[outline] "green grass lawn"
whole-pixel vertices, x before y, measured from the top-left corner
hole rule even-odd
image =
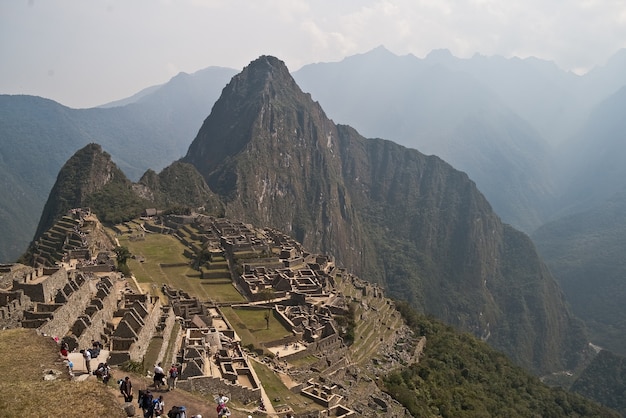
[[[311,400],[298,394],[293,393],[281,380],[280,377],[266,366],[256,361],[250,361],[251,365],[261,382],[266,393],[274,406],[285,404],[291,406],[295,413],[313,410],[322,410],[323,408],[315,403]]]
[[[144,373],[148,371],[153,371],[154,367],[158,361],[158,355],[164,342],[163,337],[154,337],[150,342],[147,350],[143,360],[143,368]]]
[[[199,279],[199,272],[188,266],[162,267],[163,264],[187,263],[191,261],[182,254],[186,247],[171,235],[155,234],[145,234],[145,240],[130,241],[127,236],[117,236],[121,246],[126,246],[135,258],[128,261],[128,265],[131,271],[144,290],[156,295],[160,295],[160,289],[163,284],[182,290],[202,300],[211,300],[219,302],[242,302],[246,300],[231,283],[229,278],[225,283],[223,279],[216,283],[212,283],[210,279]],[[141,258],[147,262],[140,262]]]
[[[267,329],[267,324],[265,318],[266,310],[233,309],[224,307],[221,311],[235,330],[242,339],[242,345],[252,344],[256,347],[260,347],[260,344],[269,342],[283,338],[283,337],[292,335],[290,330],[286,328],[275,318],[273,314],[270,314],[269,329]]]

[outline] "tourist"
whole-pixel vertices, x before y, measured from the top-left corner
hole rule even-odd
[[[73,376],[73,362],[71,360],[67,359],[63,361],[66,362],[70,376]]]
[[[219,393],[218,397],[216,399],[218,416],[224,416],[222,412],[226,409],[227,410],[226,404],[229,400],[229,398],[222,393]],[[228,417],[230,415],[230,411],[229,413]]]
[[[99,356],[102,346],[100,342],[93,340],[92,341],[92,347],[90,351],[92,358],[95,358]]]
[[[169,368],[168,377],[168,390],[172,390],[176,388],[176,384],[178,379],[179,372],[178,367],[174,364],[172,364],[170,370]]]
[[[132,402],[133,396],[132,383],[129,377],[127,375],[124,380],[120,383],[120,391],[124,397],[126,403],[127,402]]]
[[[91,358],[91,354],[90,350],[86,349],[87,350],[80,350],[81,353],[83,357],[85,364],[85,368],[87,372],[87,374],[91,374],[91,364],[90,366]]]
[[[144,418],[152,418],[154,410],[153,396],[149,389],[144,392],[140,391],[138,402],[139,405],[142,409]]]
[[[218,413],[218,417],[228,417],[232,414],[231,413],[228,407],[224,405],[220,410]]]
[[[163,380],[165,376],[164,371],[162,367],[160,362],[155,366],[154,371],[154,379],[153,377],[154,385],[155,389],[159,389],[162,384],[164,384]]]
[[[94,373],[97,377],[101,379],[104,384],[107,384],[110,378],[110,368],[108,364],[109,363],[100,363]]]
[[[60,348],[60,352],[63,357],[68,357],[68,350],[69,350],[67,342],[63,341],[62,340]]]
[[[158,418],[159,417],[164,414],[164,409],[165,407],[163,397],[161,394],[158,398],[153,400],[153,412],[154,416]]]

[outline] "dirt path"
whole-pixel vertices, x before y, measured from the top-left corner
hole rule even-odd
[[[175,405],[179,406],[184,405],[187,410],[187,417],[190,418],[197,414],[201,414],[203,418],[217,418],[216,406],[212,401],[208,401],[198,396],[182,390],[175,390],[171,391],[163,390],[156,391],[151,387],[152,383],[151,379],[130,374],[131,380],[133,384],[134,399],[133,404],[136,408],[135,417],[141,417],[141,411],[137,406],[137,395],[139,390],[150,389],[155,396],[163,396],[165,404],[165,412],[169,411],[171,407]],[[122,378],[127,375],[122,371],[116,369],[112,371],[112,377],[109,386],[110,390],[115,392],[119,408],[123,408],[125,404],[122,396],[117,388],[117,380]],[[231,408],[232,413],[231,418],[247,418],[252,413],[238,411]]]

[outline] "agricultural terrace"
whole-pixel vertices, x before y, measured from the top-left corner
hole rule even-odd
[[[216,302],[244,302],[245,300],[232,283],[225,260],[215,260],[218,269],[224,273],[215,278],[201,278],[201,272],[192,268],[191,260],[183,255],[186,248],[178,239],[171,235],[152,233],[143,233],[138,224],[129,233],[116,236],[120,245],[128,248],[133,257],[127,261],[129,267],[143,291],[156,295],[162,296],[160,289],[165,284],[184,291],[202,300],[210,300]],[[130,238],[142,232],[141,238]],[[132,228],[133,223],[126,224]],[[116,234],[110,231],[112,235]]]

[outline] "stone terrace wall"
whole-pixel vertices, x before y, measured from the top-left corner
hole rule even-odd
[[[104,277],[97,286],[98,288],[95,296],[91,300],[84,313],[84,317],[76,320],[85,322],[89,321],[88,327],[83,330],[80,335],[76,335],[78,347],[82,347],[86,348],[91,347],[91,340],[102,341],[105,339],[107,325],[112,319],[117,307],[118,298],[113,284],[110,278]],[[75,323],[73,329],[74,333],[77,332],[76,328],[77,324]]]
[[[163,306],[161,309],[161,315],[159,325],[159,332],[163,337],[164,342],[161,347],[161,349],[157,358],[161,360],[166,365],[171,363],[172,359],[168,359],[164,358],[167,352],[168,346],[167,342],[172,335],[173,330],[176,319],[173,310],[170,306]],[[176,340],[179,338],[176,336]]]
[[[141,320],[143,323],[136,336],[120,337],[114,337],[113,348],[116,351],[111,350],[111,364],[117,364],[127,360],[141,361],[147,350],[151,340],[155,334],[161,318],[161,303],[158,297],[151,297],[147,296],[151,299],[146,303],[140,303],[147,311],[147,315]],[[138,298],[143,299],[146,295],[135,295],[129,294],[124,296],[128,299]]]
[[[68,272],[64,269],[60,269],[53,272],[48,277],[43,277],[42,275],[36,276],[35,273],[25,275],[23,278],[14,280],[12,290],[23,290],[25,294],[34,302],[48,303],[53,301],[57,290],[64,287],[68,280]]]
[[[30,299],[26,296],[22,290],[14,291],[4,291],[0,290],[0,328],[13,328],[18,326],[23,317],[25,310],[31,307]]]
[[[63,336],[67,334],[77,317],[83,313],[95,291],[95,283],[90,279],[79,274],[71,280],[79,287],[70,294],[66,303],[58,304],[51,304],[37,303],[35,306],[35,312],[48,312],[52,311],[52,315],[48,321],[38,327],[41,332],[48,335],[57,336]],[[23,326],[28,328],[28,323],[23,320]],[[67,280],[67,272],[65,276]],[[66,280],[66,284],[70,281]],[[28,311],[24,313],[28,315]]]

